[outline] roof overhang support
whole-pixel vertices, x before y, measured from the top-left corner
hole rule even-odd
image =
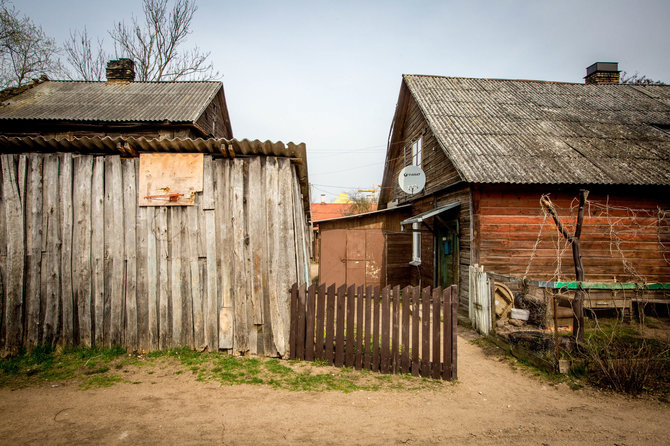
[[[435,234],[433,228],[425,222],[425,220],[434,217],[438,218],[438,221],[446,227],[448,227],[438,215],[442,213],[460,207],[460,202],[456,201],[433,209],[416,215],[404,220],[400,223],[401,227],[401,231],[405,231],[405,226],[412,225],[413,227],[412,231],[417,230],[414,225],[415,223],[424,225],[428,228],[431,233]]]

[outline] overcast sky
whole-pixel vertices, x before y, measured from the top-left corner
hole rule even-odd
[[[596,61],[619,62],[619,69],[670,83],[670,1],[593,1],[589,0],[481,1],[210,1],[200,0],[189,42],[209,52],[223,82],[235,138],[306,142],[313,202],[325,191],[330,201],[337,193],[381,184],[387,139],[403,74],[415,74],[583,82],[586,67]],[[13,3],[60,43],[65,40],[70,30],[87,25],[89,34],[110,40],[106,33],[115,22],[141,13],[141,0],[92,1],[88,0],[26,0]]]

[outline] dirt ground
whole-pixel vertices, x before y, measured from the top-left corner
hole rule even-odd
[[[565,384],[553,385],[518,369],[468,341],[474,336],[468,331],[461,331],[458,342],[459,362],[459,382],[428,390],[412,391],[406,390],[360,391],[347,394],[339,392],[294,392],[262,386],[240,386],[222,387],[217,383],[200,383],[187,374],[177,375],[168,368],[151,375],[139,367],[132,378],[142,384],[121,383],[106,389],[80,390],[77,386],[33,387],[16,390],[0,389],[0,444],[353,444],[528,444],[545,445],[588,444],[628,445],[645,444],[669,444],[670,405],[645,398],[633,399],[589,389],[572,390]]]

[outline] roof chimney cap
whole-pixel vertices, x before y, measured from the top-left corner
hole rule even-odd
[[[620,80],[619,77],[618,62],[597,62],[586,68],[587,73],[584,79],[586,84],[618,84]]]
[[[586,75],[588,76],[596,72],[618,72],[618,62],[597,62],[587,67],[587,71]]]
[[[132,59],[125,58],[121,58],[117,60],[111,60],[107,63],[106,72],[106,77],[108,82],[132,82],[135,80],[134,63]]]

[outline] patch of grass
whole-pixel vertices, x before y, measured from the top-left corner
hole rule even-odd
[[[142,356],[128,354],[124,349],[116,347],[111,349],[89,348],[67,348],[57,352],[50,348],[44,347],[0,361],[0,385],[22,386],[37,385],[45,381],[74,380],[82,390],[106,387],[122,382],[141,383],[137,381],[126,381],[114,372],[121,370],[125,373],[131,372],[133,367],[151,366],[161,370],[169,370],[177,365],[176,376],[187,372],[200,382],[217,382],[223,385],[264,385],[292,391],[331,391],[350,392],[360,390],[374,391],[403,389],[418,390],[445,384],[441,381],[427,380],[406,375],[381,375],[368,370],[355,370],[351,367],[335,368],[325,361],[292,361],[245,356],[240,357],[218,352],[199,352],[184,348],[153,352]],[[144,372],[149,375],[155,374],[156,370],[151,369]]]
[[[59,351],[50,346],[39,346],[29,351],[24,350],[12,357],[0,360],[0,386],[22,387],[43,382],[64,381],[75,379],[79,376],[86,376],[106,373],[114,363],[116,368],[127,351],[121,347],[104,348],[66,347]]]
[[[327,360],[321,359],[316,359],[311,363],[314,365],[318,367],[330,366],[328,365],[330,365]]]
[[[84,375],[89,375],[100,374],[108,372],[111,369],[107,366],[102,366],[97,368],[84,371]]]
[[[294,371],[290,368],[282,364],[276,359],[272,359],[265,362],[264,366],[270,373],[275,374],[282,376],[286,376]]]
[[[78,387],[83,390],[87,390],[97,388],[103,388],[112,386],[117,383],[124,381],[120,376],[116,375],[96,375],[87,379]]]

